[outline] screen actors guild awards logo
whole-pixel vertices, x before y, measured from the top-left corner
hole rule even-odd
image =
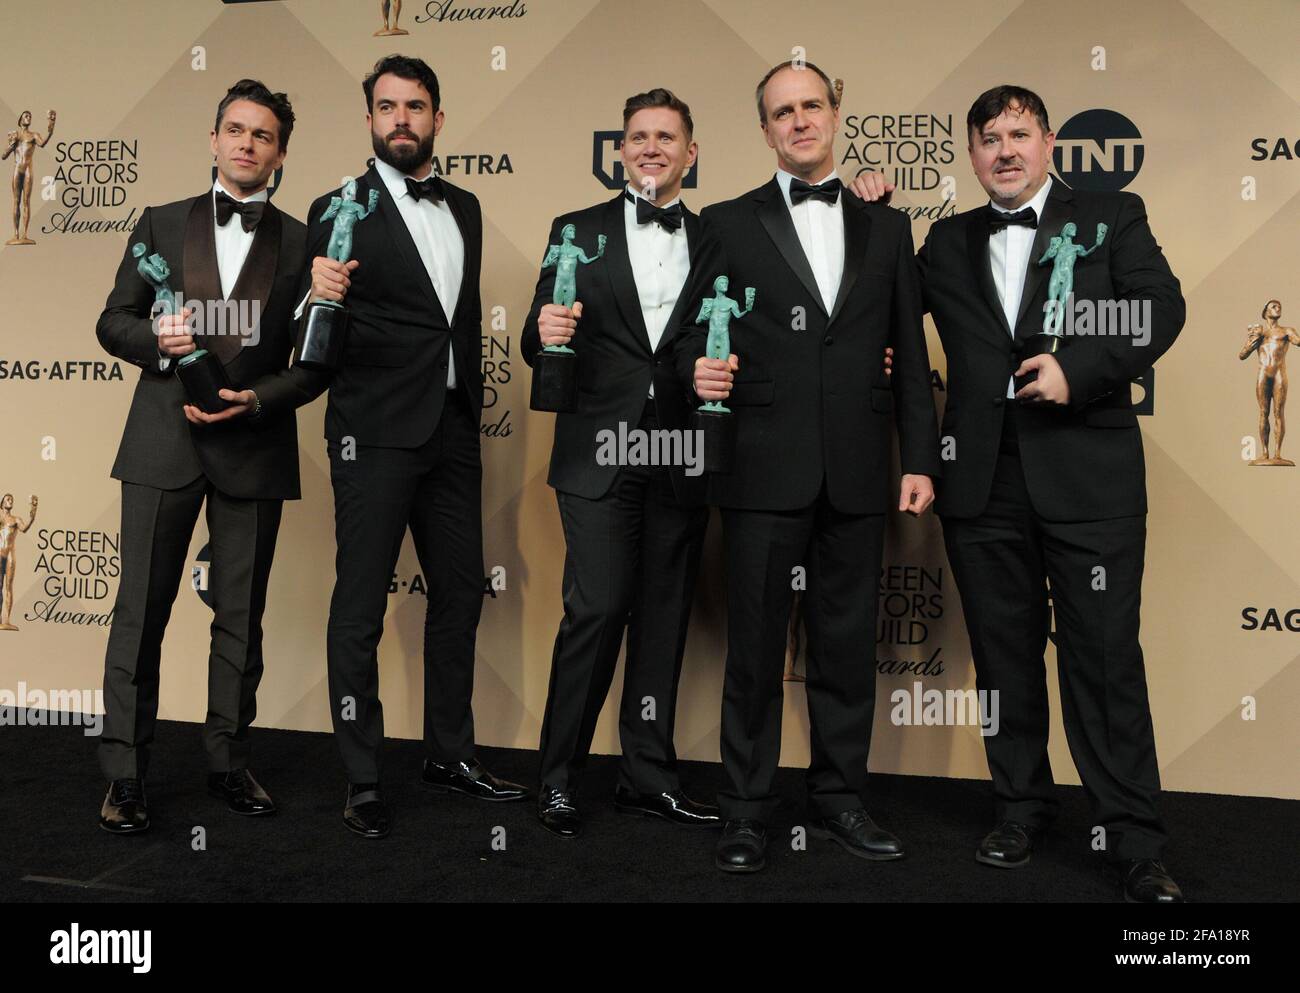
[[[3,601],[0,605],[0,631],[15,631],[19,629],[10,622],[14,598],[14,578],[17,567],[15,546],[18,534],[27,532],[35,520],[39,500],[34,494],[30,498],[30,513],[25,521],[12,513],[14,497],[6,492],[0,499],[0,571],[3,575],[2,581]]]
[[[45,147],[53,133],[56,117],[55,110],[49,110],[47,131],[43,137],[30,130],[32,115],[29,110],[23,110],[18,119],[17,130],[8,132],[6,139],[6,149],[0,160],[6,159],[12,154],[15,159],[11,187],[13,202],[13,216],[14,236],[4,244],[12,246],[36,244],[27,235],[31,209],[31,194],[34,183],[33,168],[34,150]]]
[[[1300,335],[1295,328],[1280,325],[1281,305],[1278,300],[1269,300],[1261,312],[1264,324],[1255,323],[1248,327],[1246,340],[1239,353],[1239,360],[1245,360],[1253,353],[1257,354],[1259,363],[1255,391],[1259,411],[1258,432],[1261,448],[1259,457],[1249,460],[1251,466],[1295,466],[1294,462],[1282,457],[1281,450],[1285,432],[1285,409],[1287,394],[1286,356],[1291,344],[1300,345]]]

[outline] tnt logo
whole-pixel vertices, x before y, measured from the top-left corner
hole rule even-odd
[[[1144,157],[1144,145],[1138,128],[1122,114],[1106,109],[1092,109],[1072,116],[1057,132],[1053,156],[1056,172],[1069,187],[1086,191],[1113,192],[1122,190],[1130,184],[1140,171]]]
[[[607,189],[616,190],[624,188],[628,182],[620,156],[624,132],[619,131],[597,131],[593,133],[593,174]],[[700,157],[697,156],[696,163],[683,175],[682,188],[687,189],[696,189]]]

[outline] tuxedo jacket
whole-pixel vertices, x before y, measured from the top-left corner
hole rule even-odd
[[[1149,341],[1140,336],[1069,335],[1057,357],[1069,385],[1071,402],[1065,406],[1018,406],[1017,420],[1020,454],[1027,488],[1036,513],[1056,523],[1143,515],[1147,509],[1142,441],[1131,398],[1131,381],[1148,370],[1175,340],[1186,319],[1182,293],[1149,227],[1143,202],[1136,194],[1075,191],[1054,177],[1030,254],[1014,339],[996,292],[988,259],[989,228],[983,207],[935,222],[918,256],[925,304],[935,321],[947,359],[949,393],[940,431],[953,451],[937,491],[936,509],[940,515],[963,518],[981,514],[989,499],[1002,428],[1009,375],[1019,364],[1024,340],[1042,330],[1052,263],[1037,264],[1067,221],[1076,223],[1075,243],[1090,247],[1095,241],[1098,221],[1109,226],[1101,248],[1076,261],[1073,272],[1074,301],[1150,301]]]
[[[727,402],[736,420],[737,448],[733,472],[709,477],[709,501],[731,508],[778,511],[805,508],[817,499],[824,483],[832,506],[845,514],[883,513],[893,504],[888,493],[891,411],[897,426],[902,472],[938,476],[940,469],[937,428],[909,219],[897,210],[861,201],[844,191],[838,199],[844,222],[844,270],[835,304],[828,314],[776,178],[739,198],[704,208],[705,255],[694,265],[676,353],[678,372],[684,384],[692,383],[695,360],[706,353],[707,325],[694,323],[717,275],[729,275],[729,295],[743,307],[745,287],[756,288],[755,310],[730,324],[731,348],[740,364]],[[894,347],[892,383],[883,371],[884,349]]]
[[[306,230],[302,223],[268,203],[229,300],[261,307],[257,332],[242,338],[231,335],[196,335],[196,344],[218,355],[235,389],[254,389],[263,408],[259,417],[242,416],[220,424],[190,425],[182,412],[189,398],[175,372],[176,358],[163,370],[150,312],[155,291],[139,273],[130,246],[143,242],[149,255],[160,253],[172,270],[167,284],[187,301],[223,301],[217,262],[212,190],[195,197],[145,209],[132,233],[95,332],[107,352],[142,369],[111,474],[117,480],[176,490],[204,474],[221,493],[244,499],[297,499],[300,495],[295,408],[317,397],[324,386],[304,371],[288,368],[296,331],[293,313],[303,271]]]
[[[691,282],[688,277],[656,348],[651,348],[629,255],[625,222],[624,196],[622,192],[613,200],[559,216],[552,225],[547,246],[562,243],[561,229],[571,222],[576,228],[575,244],[593,256],[599,233],[608,236],[604,254],[598,261],[577,266],[577,299],[584,306],[572,345],[577,357],[577,410],[557,414],[548,481],[557,490],[590,499],[601,498],[609,489],[621,467],[597,464],[598,434],[606,429],[617,433],[620,421],[630,430],[638,425],[653,382],[656,415],[660,428],[688,430],[691,407],[686,391],[691,388],[677,377],[672,354],[678,328],[688,307],[687,292]],[[521,339],[522,356],[531,367],[541,346],[537,320],[542,306],[553,302],[556,265],[541,270]],[[683,504],[699,505],[704,499],[704,476],[686,476],[681,465],[669,468],[675,497]],[[700,218],[683,206],[684,223],[691,262],[699,256],[702,234]]]
[[[372,160],[365,174],[357,179],[356,201],[365,206],[372,188],[380,193],[376,210],[353,226],[352,257],[361,263],[352,273],[344,302],[351,316],[341,366],[330,379],[324,436],[337,444],[350,437],[359,445],[389,448],[417,448],[430,438],[439,422],[446,394],[448,355],[453,356],[458,387],[468,392],[477,420],[482,408],[480,271],[482,247],[482,215],[476,196],[443,180],[445,196],[464,241],[463,278],[454,313],[448,315],[418,254],[415,242]],[[334,221],[319,220],[339,188],[317,199],[309,210],[308,235],[309,257],[325,256]],[[309,267],[300,290],[300,300],[310,288]]]

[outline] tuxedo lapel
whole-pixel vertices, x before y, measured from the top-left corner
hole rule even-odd
[[[217,309],[208,307],[209,302],[216,304],[224,299],[216,252],[213,195],[210,191],[195,199],[188,215],[184,234],[182,267],[184,299],[197,301],[206,310],[200,317],[200,325],[205,333],[196,336],[196,345],[214,354],[225,365],[239,353],[239,336],[207,333],[216,329],[206,328],[202,322],[208,313]]]
[[[1035,334],[1042,330],[1042,322],[1026,321],[1032,303],[1045,278],[1050,266],[1038,264],[1053,237],[1059,236],[1062,228],[1072,215],[1072,192],[1060,180],[1053,178],[1031,251],[1017,318],[1016,331],[1017,338]]]
[[[446,318],[444,310],[422,261],[410,232],[395,202],[372,163],[365,175],[358,181],[357,202],[364,204],[368,202],[368,189],[376,189],[379,194],[378,207],[379,219],[385,226],[392,244],[396,246],[399,256],[408,272],[406,281],[395,273],[393,281],[399,285],[406,283],[418,286],[433,307]],[[359,223],[367,223],[369,218]]]
[[[631,266],[624,219],[624,198],[621,192],[616,199],[607,204],[602,213],[603,231],[607,239],[603,263],[610,285],[610,289],[625,323],[639,344],[649,353],[649,338],[640,304],[640,298]]]
[[[995,317],[1001,329],[999,345],[1011,339],[1011,331],[993,279],[988,250],[990,233],[983,211],[971,211],[966,220],[966,236],[968,260],[971,266],[973,275],[990,310]],[[977,326],[983,328],[988,327],[987,322],[980,321]]]
[[[819,309],[825,314],[825,305],[810,265],[804,253],[778,181],[774,178],[759,190],[760,203],[756,212],[759,219],[776,246],[781,256],[803,285]]]
[[[447,202],[462,237],[464,263],[462,267],[462,275],[461,284],[458,290],[455,314],[450,315],[450,327],[454,328],[456,317],[461,311],[470,295],[465,292],[466,288],[472,285],[471,280],[478,279],[478,274],[469,272],[471,260],[480,257],[478,251],[478,240],[481,236],[481,231],[473,231],[469,226],[461,191],[444,181],[444,189]]]
[[[872,220],[856,198],[846,196],[842,191],[840,198],[844,228],[844,267],[836,299],[831,312],[828,324],[833,324],[853,288],[865,259]]]
[[[265,207],[262,218],[256,229],[253,242],[231,293],[230,299],[240,301],[258,301],[258,322],[266,312],[267,306],[277,269],[282,229],[280,213],[268,202]],[[244,341],[239,336],[227,334],[222,337],[241,347]],[[230,357],[221,356],[224,363],[235,357],[233,352]],[[260,335],[252,340],[260,341]]]
[[[680,291],[656,350],[656,355],[671,347],[684,317],[684,312],[691,307],[691,301],[686,298],[686,291],[691,282],[690,271]],[[702,235],[702,226],[698,216],[687,209],[683,203],[683,221],[687,236],[689,261],[693,267]]]

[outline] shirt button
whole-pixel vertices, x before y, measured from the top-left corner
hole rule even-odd
[[[828,335],[824,339],[824,344],[828,346],[833,343],[833,337]]]

